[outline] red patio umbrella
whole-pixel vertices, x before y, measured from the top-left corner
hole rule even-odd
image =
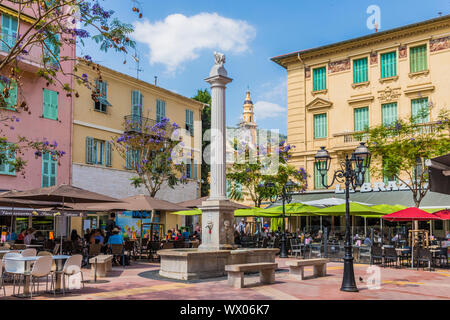
[[[437,215],[429,213],[425,211],[415,207],[411,207],[383,216],[383,219],[390,221],[421,221],[438,220],[442,220]]]
[[[438,220],[442,220],[437,215],[431,214],[425,211],[415,207],[411,207],[383,216],[383,219],[390,221],[421,221]],[[412,241],[412,251],[411,268],[413,268],[414,256],[414,241]]]
[[[444,220],[450,220],[450,209],[444,209],[446,210],[437,211],[439,212],[434,212],[433,215],[435,215],[441,219]]]

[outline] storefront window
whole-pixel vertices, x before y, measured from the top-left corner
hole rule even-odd
[[[32,217],[32,226],[36,231],[36,232],[35,236],[38,241],[40,237],[43,237],[48,238],[49,234],[50,231],[54,231],[54,218],[52,217]]]
[[[15,227],[15,233],[18,234],[24,229],[28,229],[28,224],[29,218],[27,217],[16,217],[15,220],[16,220]]]

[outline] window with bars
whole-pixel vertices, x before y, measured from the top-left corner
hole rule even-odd
[[[411,101],[411,114],[413,119],[415,123],[425,123],[429,121],[429,107],[428,98],[422,98],[418,99],[415,99]]]
[[[396,122],[398,120],[397,109],[397,103],[391,103],[387,104],[383,104],[382,107],[382,125],[385,126],[389,126]]]
[[[319,68],[313,69],[313,83],[314,91],[319,91],[324,90],[327,88],[326,85],[326,67],[323,67]]]
[[[111,106],[107,99],[107,82],[103,81],[96,80],[96,87],[98,91],[97,101],[95,102],[94,100],[94,109],[98,111],[105,112],[108,106]]]
[[[423,71],[428,69],[427,60],[427,45],[423,45],[419,46],[410,48],[410,72],[413,73]]]
[[[9,144],[5,146],[4,150],[1,151],[0,164],[0,174],[5,175],[11,175],[15,176],[16,174],[15,168],[13,164],[11,162],[15,162],[16,154],[10,150],[9,145]]]
[[[159,122],[164,118],[166,117],[166,105],[165,101],[164,101],[157,99],[156,102],[156,121]]]
[[[388,78],[393,77],[397,75],[397,64],[396,51],[395,51],[387,53],[381,54],[381,78]]]
[[[58,92],[46,89],[43,89],[43,117],[48,119],[57,120],[58,118]]]
[[[194,113],[192,110],[186,109],[185,114],[185,128],[190,134],[192,137],[194,134]]]
[[[369,109],[368,107],[364,107],[362,108],[358,108],[354,109],[354,131],[357,132],[366,130],[369,126]]]
[[[2,81],[0,81],[0,93],[3,97],[5,102],[4,108],[11,110],[16,110],[18,93],[17,90],[17,84],[14,82],[9,83],[5,83]],[[8,96],[6,99],[4,93],[5,87],[9,88],[8,92]]]
[[[42,155],[42,187],[46,187],[55,186],[57,183],[57,160],[56,156],[52,155],[51,153],[47,152]]]
[[[314,189],[318,190],[319,189],[325,189],[325,187],[322,182],[323,181],[326,185],[327,183],[327,175],[324,176],[324,180],[322,180],[322,176],[321,176],[320,172],[314,164]]]
[[[360,59],[354,60],[353,65],[354,79],[354,83],[363,83],[368,81],[368,57]]]
[[[325,114],[317,114],[319,115],[314,115],[314,138],[317,139],[322,138],[326,138],[327,136],[327,115]]]

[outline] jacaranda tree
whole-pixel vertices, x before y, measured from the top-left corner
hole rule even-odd
[[[288,163],[292,150],[296,146],[287,145],[284,141],[279,144],[272,147],[258,145],[255,150],[252,150],[246,145],[239,146],[236,141],[235,144],[237,159],[228,170],[227,178],[230,182],[231,194],[231,198],[235,200],[241,200],[246,197],[250,198],[256,207],[260,207],[263,201],[269,200],[274,195],[280,194],[282,187],[291,179],[296,185],[296,191],[301,192],[305,191],[307,187],[307,176],[306,171],[302,168],[297,169]],[[269,182],[273,183],[276,187],[270,188],[265,186]]]
[[[126,162],[126,167],[134,172],[137,175],[131,179],[131,183],[137,188],[143,185],[147,190],[151,197],[155,197],[158,191],[166,184],[173,189],[177,184],[186,182],[186,178],[184,174],[185,166],[183,163],[177,163],[175,158],[183,156],[178,151],[177,145],[181,144],[179,137],[179,126],[175,123],[171,123],[168,118],[164,118],[159,122],[156,123],[149,119],[138,117],[135,119],[125,121],[125,133],[110,142]]]
[[[21,62],[25,60],[31,60],[39,65],[36,76],[45,80],[48,85],[59,86],[67,96],[79,96],[70,83],[62,82],[60,75],[74,77],[76,81],[92,90],[92,96],[94,100],[98,97],[100,93],[92,79],[76,75],[76,63],[78,59],[92,61],[91,57],[87,55],[80,58],[73,56],[60,56],[60,47],[70,47],[83,46],[86,39],[91,38],[99,45],[99,49],[104,51],[111,50],[126,54],[129,48],[134,48],[135,44],[129,37],[133,30],[132,26],[121,22],[113,16],[115,12],[106,9],[96,0],[0,0],[0,4],[9,8],[13,11],[18,22],[12,28],[8,34],[4,34],[0,40],[0,44],[5,54],[0,59],[0,123],[3,124],[0,129],[0,161],[9,161],[11,166],[18,172],[23,172],[26,162],[23,157],[25,151],[34,149],[36,157],[40,157],[48,151],[58,159],[63,156],[65,152],[57,149],[58,145],[56,141],[50,142],[45,139],[41,141],[32,141],[26,137],[20,135],[13,141],[7,141],[5,131],[14,129],[14,123],[20,122],[20,112],[32,113],[33,107],[28,103],[26,92],[22,91],[24,72]],[[132,9],[141,19],[142,15],[134,0],[130,0],[133,7]],[[10,161],[6,155],[6,151],[14,153],[16,158]],[[13,90],[18,102],[12,105],[10,98],[13,94]],[[99,67],[92,63],[94,69],[100,74]]]

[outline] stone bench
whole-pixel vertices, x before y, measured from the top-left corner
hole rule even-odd
[[[321,277],[326,276],[326,266],[329,261],[328,259],[308,259],[304,260],[290,260],[286,261],[286,265],[290,267],[290,275],[298,280],[304,280],[304,267],[309,266],[313,266],[314,274],[315,277]]]
[[[106,277],[108,272],[112,270],[112,265],[113,255],[100,255],[89,259],[89,262],[91,266],[91,275],[94,276],[95,274],[95,261],[97,258],[97,277]]]
[[[244,284],[244,272],[259,271],[260,275],[260,282],[264,284],[269,284],[274,283],[275,279],[275,271],[277,267],[277,263],[248,263],[250,264],[245,264],[225,265],[225,271],[228,272],[228,284],[236,288],[243,288]]]

